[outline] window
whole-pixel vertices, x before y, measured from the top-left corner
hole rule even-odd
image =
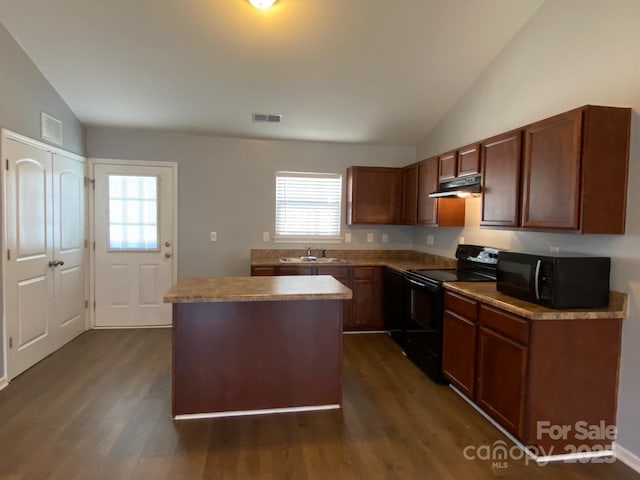
[[[342,190],[342,176],[338,174],[308,173],[299,172],[276,172],[276,236],[296,237],[330,239],[338,239],[340,234],[340,221]]]
[[[109,250],[158,250],[158,178],[154,176],[137,176],[109,175]]]

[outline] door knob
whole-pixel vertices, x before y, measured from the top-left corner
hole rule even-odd
[[[164,245],[166,246],[164,247],[170,247],[171,245],[172,244],[168,241],[166,241]]]
[[[53,261],[49,261],[49,267],[53,267],[60,266],[64,265],[64,261],[60,260],[51,260]]]
[[[168,252],[164,254],[165,258],[169,258],[173,255],[172,254]]]

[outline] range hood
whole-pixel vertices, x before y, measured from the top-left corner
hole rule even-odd
[[[464,198],[472,196],[479,196],[481,191],[481,175],[471,176],[451,179],[440,183],[438,190],[427,195],[432,198],[447,197],[459,197]]]

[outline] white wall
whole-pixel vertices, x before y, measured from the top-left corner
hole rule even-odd
[[[90,157],[137,160],[178,161],[179,191],[178,196],[179,212],[178,253],[179,277],[198,275],[218,276],[225,275],[245,275],[249,273],[249,250],[253,248],[306,248],[306,244],[292,245],[262,241],[262,232],[267,231],[273,236],[275,217],[275,172],[279,170],[345,173],[347,167],[353,165],[403,166],[412,163],[415,156],[415,148],[305,142],[256,140],[212,137],[106,128],[87,128],[87,149]],[[310,246],[329,248],[388,248],[411,249],[413,242],[412,228],[403,226],[376,227],[372,226],[343,227],[343,232],[352,231],[353,240],[352,244],[315,244]],[[376,241],[370,245],[365,242],[367,232],[374,232]],[[213,243],[209,241],[209,231],[218,231],[218,241]],[[389,233],[389,244],[380,244],[382,232]]]
[[[640,116],[640,59],[638,51],[640,44],[640,3],[636,0],[548,0],[499,55],[434,129],[428,133],[417,148],[417,158],[422,159],[585,104],[633,107],[626,236],[525,233],[482,229],[478,228],[480,203],[478,199],[467,200],[468,211],[465,229],[443,229],[415,228],[414,241],[417,248],[425,249],[427,233],[436,235],[435,253],[451,255],[461,235],[467,243],[486,244],[514,250],[549,250],[549,246],[559,246],[561,250],[612,256],[612,288],[630,294],[629,316],[624,322],[618,412],[618,444],[640,456],[640,347],[640,201]]]

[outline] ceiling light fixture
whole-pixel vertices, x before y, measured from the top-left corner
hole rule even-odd
[[[255,7],[259,9],[265,10],[271,7],[277,0],[249,0],[251,4]]]

